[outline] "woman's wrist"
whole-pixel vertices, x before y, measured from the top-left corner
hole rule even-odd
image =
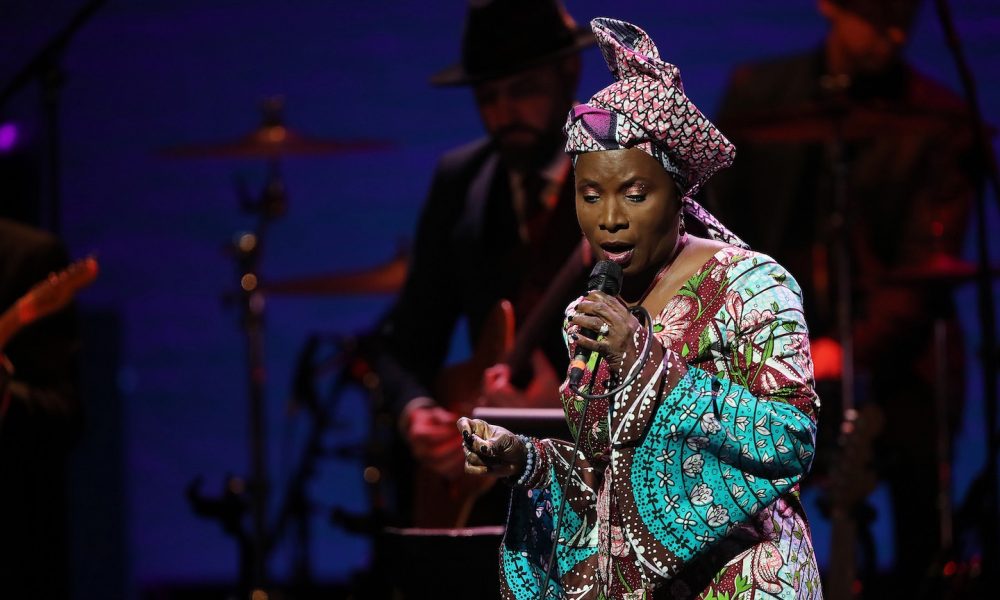
[[[514,483],[516,486],[524,486],[533,475],[537,460],[537,451],[530,438],[519,434],[518,439],[524,448],[525,455],[525,459],[522,465],[521,473]]]
[[[531,489],[547,484],[550,464],[548,455],[541,440],[518,434],[517,438],[524,448],[524,459],[519,473],[511,476],[507,480],[510,485]]]

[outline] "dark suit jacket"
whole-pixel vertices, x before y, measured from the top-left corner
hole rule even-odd
[[[416,397],[434,397],[433,383],[445,359],[459,318],[466,321],[470,345],[475,346],[488,315],[502,298],[514,303],[516,323],[522,323],[583,238],[576,219],[573,177],[570,172],[540,237],[530,244],[521,240],[511,199],[509,175],[489,141],[482,140],[450,152],[440,160],[418,226],[408,278],[397,301],[381,323],[375,335],[365,341],[367,358],[372,362],[381,383],[382,412],[387,413],[393,432],[403,406]],[[395,435],[381,459],[391,472],[380,493],[388,495],[389,520],[408,525],[413,466],[408,447]],[[581,272],[571,290],[542,326],[543,338],[537,348],[542,349],[558,375],[565,374],[569,360],[562,336],[563,307],[584,291],[586,272]],[[480,499],[470,520],[470,524],[498,524],[504,521],[507,498],[498,485],[486,498]]]
[[[521,241],[511,201],[508,177],[497,153],[487,141],[479,141],[446,154],[439,163],[419,224],[408,279],[398,300],[379,328],[382,349],[381,374],[385,390],[398,412],[411,398],[434,395],[429,391],[447,353],[457,319],[466,318],[470,340],[474,346],[488,314],[501,298],[513,301],[518,322],[522,322],[582,238],[575,216],[573,177],[568,176],[541,240],[528,244]],[[558,374],[564,373],[569,360],[561,336],[562,310],[548,318],[547,332],[541,346]],[[579,277],[580,282],[562,306],[584,291],[585,277]]]

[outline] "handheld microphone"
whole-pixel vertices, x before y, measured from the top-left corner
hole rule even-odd
[[[588,281],[587,292],[598,290],[611,296],[617,296],[621,288],[623,273],[620,265],[609,260],[601,260],[595,264]],[[580,384],[590,358],[597,354],[596,350],[587,356],[587,350],[578,346],[575,356],[571,362],[568,378],[570,388],[577,388]],[[592,339],[597,339],[599,333],[581,327],[580,334]]]

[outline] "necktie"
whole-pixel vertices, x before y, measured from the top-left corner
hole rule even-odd
[[[547,180],[537,173],[530,172],[525,175],[522,186],[524,195],[523,220],[522,227],[526,234],[527,241],[531,242],[537,240],[544,230],[548,217],[543,194],[548,184]]]

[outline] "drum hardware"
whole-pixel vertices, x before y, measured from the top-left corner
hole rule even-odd
[[[832,137],[828,138],[829,162],[832,172],[833,198],[833,209],[829,220],[831,232],[836,293],[836,323],[841,352],[841,432],[852,426],[856,412],[853,322],[851,230],[853,223],[853,216],[850,210],[848,183],[849,166],[846,151],[849,109],[840,93],[834,90],[828,102],[833,124]],[[831,560],[830,572],[839,574],[840,580],[829,593],[834,600],[847,600],[855,595],[853,585],[856,579],[855,562],[853,547],[836,550],[834,556],[841,559],[837,565]],[[856,527],[855,514],[848,514],[838,523],[843,537],[847,537]],[[856,501],[863,503],[863,496]]]
[[[268,585],[267,557],[291,522],[306,511],[303,486],[313,472],[312,463],[320,433],[329,424],[329,418],[315,402],[309,407],[313,412],[313,429],[302,461],[291,478],[274,526],[270,526],[268,504],[271,488],[269,479],[265,411],[266,404],[263,335],[265,299],[260,272],[262,252],[270,224],[286,212],[287,192],[281,175],[280,160],[285,157],[332,154],[384,148],[386,143],[364,140],[342,141],[310,137],[285,127],[282,117],[283,99],[276,97],[262,102],[262,124],[251,133],[235,140],[173,147],[162,151],[161,155],[170,158],[246,158],[267,160],[267,178],[258,196],[254,198],[243,183],[236,190],[241,210],[257,218],[254,230],[237,234],[227,249],[236,264],[238,282],[237,291],[223,295],[224,300],[238,299],[239,319],[247,350],[250,475],[245,479],[230,477],[219,497],[211,498],[200,495],[200,481],[196,479],[188,489],[188,498],[196,514],[219,520],[224,530],[238,540],[240,552],[239,588],[242,596],[264,593]],[[308,554],[296,558],[297,578],[310,578]],[[308,533],[302,516],[298,523],[299,548],[308,548]],[[249,528],[244,524],[246,512],[250,515]]]

